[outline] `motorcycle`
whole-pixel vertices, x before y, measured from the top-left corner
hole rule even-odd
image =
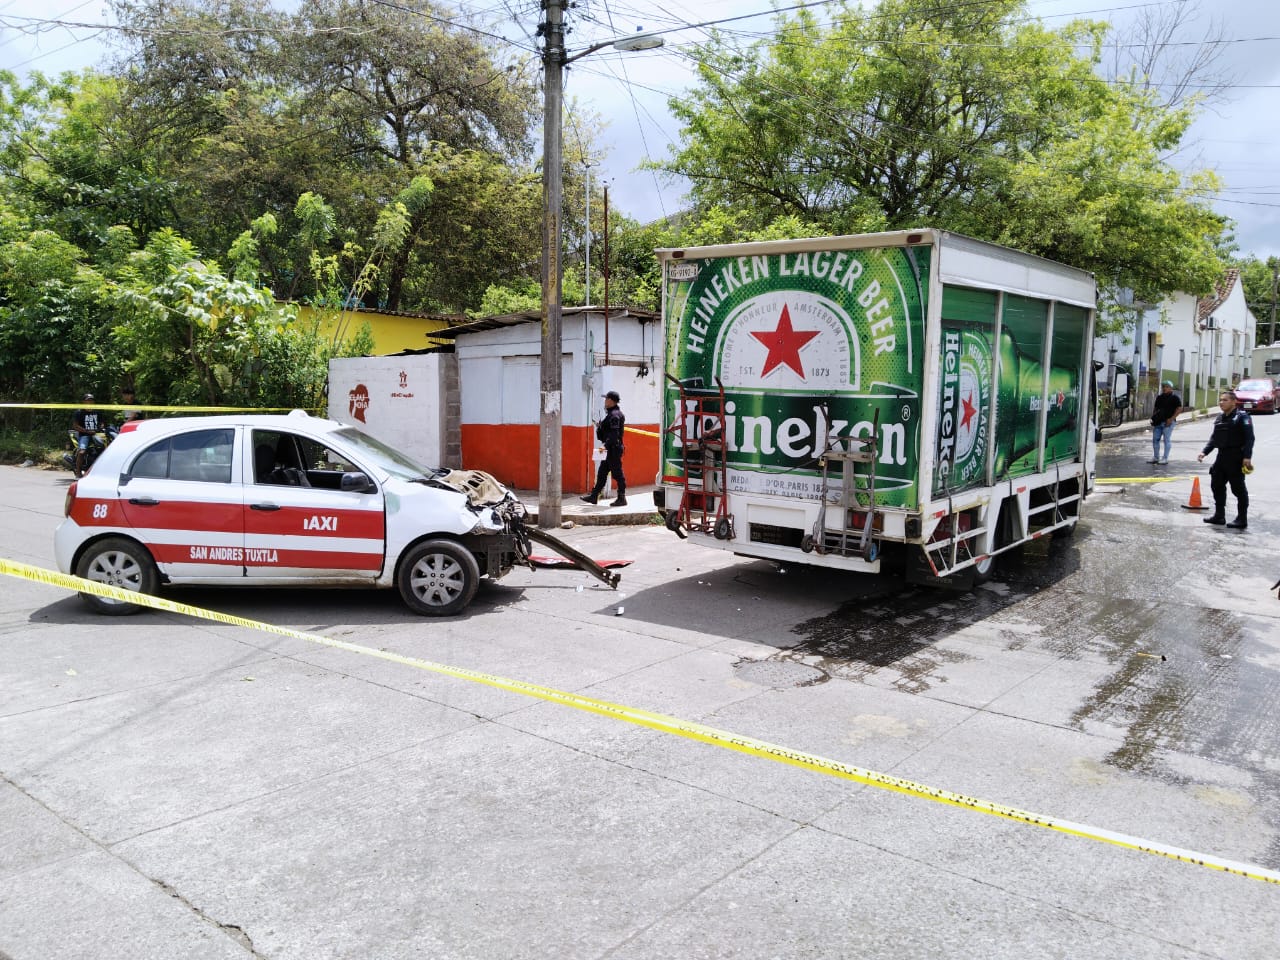
[[[65,467],[71,470],[77,479],[87,473],[97,459],[119,432],[119,428],[114,425],[109,424],[90,437],[90,441],[83,459],[83,468],[77,471],[76,454],[78,449],[79,435],[75,430],[68,430],[72,448],[70,452],[64,453],[62,460]]]

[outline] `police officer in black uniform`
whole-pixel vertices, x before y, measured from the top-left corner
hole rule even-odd
[[[1215,448],[1218,452],[1210,471],[1211,485],[1215,506],[1214,514],[1204,519],[1205,523],[1243,530],[1247,528],[1248,495],[1244,477],[1246,471],[1251,472],[1254,432],[1250,415],[1237,407],[1237,399],[1233,391],[1222,391],[1219,403],[1222,411],[1215,421],[1210,439],[1198,457],[1200,462]],[[1226,488],[1229,484],[1237,503],[1237,517],[1229,524],[1225,519]]]
[[[626,482],[622,466],[622,458],[624,451],[623,437],[625,426],[625,417],[619,406],[620,396],[615,390],[605,394],[605,414],[596,426],[596,437],[605,446],[606,456],[599,466],[595,486],[591,493],[580,498],[588,503],[596,504],[611,473],[617,487],[618,497],[609,505],[615,507],[626,506]]]

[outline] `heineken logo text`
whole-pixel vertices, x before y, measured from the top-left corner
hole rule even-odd
[[[938,421],[936,490],[956,489],[981,476],[985,468],[991,370],[990,346],[984,335],[976,331],[947,328],[942,331],[942,374]]]
[[[949,474],[954,457],[956,426],[955,410],[957,393],[959,389],[959,368],[960,338],[958,332],[949,329],[943,335],[943,361],[942,406],[939,425],[938,468],[943,475]]]
[[[737,404],[729,400],[725,405],[726,450],[747,456],[762,455],[792,461],[808,461],[816,458],[829,449],[838,448],[843,440],[870,437],[874,428],[872,420],[863,420],[852,424],[847,420],[832,418],[828,427],[822,406],[812,406],[812,418],[789,417],[776,424],[769,415],[736,416]],[[878,462],[886,466],[907,464],[907,432],[904,424],[881,422],[877,439]],[[686,412],[685,432],[687,436],[699,436],[718,425],[715,418],[709,417],[699,426],[692,402]],[[850,451],[860,449],[860,444],[849,444]]]

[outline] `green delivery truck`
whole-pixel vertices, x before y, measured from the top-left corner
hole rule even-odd
[[[1091,273],[943,230],[924,230],[656,251],[662,265],[666,381],[658,504],[669,528],[684,537],[746,556],[874,573],[891,564],[913,579],[986,577],[996,556],[1040,536],[1074,527],[1093,480],[1095,425],[1092,346],[1097,289]]]

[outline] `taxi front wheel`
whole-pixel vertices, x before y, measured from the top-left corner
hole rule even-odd
[[[440,539],[427,541],[412,548],[401,563],[397,581],[399,591],[405,603],[416,613],[432,616],[448,616],[459,612],[468,605],[476,593],[480,580],[479,566],[474,556],[461,545],[453,541]]]
[[[123,589],[153,595],[158,591],[159,577],[153,560],[144,548],[128,539],[109,537],[91,544],[81,556],[76,568],[76,574],[83,578]],[[110,615],[128,615],[143,611],[143,607],[129,602],[82,592],[79,597],[95,612]]]

